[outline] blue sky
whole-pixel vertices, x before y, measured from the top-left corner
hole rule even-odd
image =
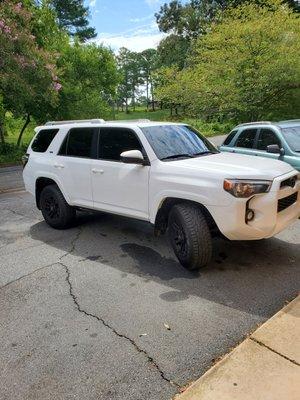
[[[128,48],[133,51],[141,51],[150,47],[156,47],[158,43],[164,36],[158,29],[156,24],[154,15],[167,0],[86,0],[85,2],[89,5],[91,14],[90,23],[96,28],[98,35],[96,41],[109,46],[116,51],[123,46]]]

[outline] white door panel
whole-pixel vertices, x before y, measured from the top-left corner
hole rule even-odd
[[[148,219],[148,189],[149,173],[150,167],[146,166],[131,164],[127,164],[120,162],[101,160],[92,160],[91,174],[93,193],[94,208],[144,219]]]
[[[56,175],[60,177],[61,182],[63,182],[64,186],[64,190],[68,193],[71,203],[75,205],[80,205],[84,207],[93,207],[92,195],[91,180],[91,159],[85,158],[65,156],[58,156],[53,166]]]

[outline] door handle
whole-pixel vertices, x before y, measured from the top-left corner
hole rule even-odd
[[[64,168],[64,165],[62,164],[55,163],[54,166],[56,168],[60,168],[60,169]]]
[[[96,174],[98,173],[103,174],[104,172],[104,170],[100,169],[92,168],[92,172]]]

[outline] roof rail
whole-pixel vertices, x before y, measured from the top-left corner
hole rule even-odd
[[[77,123],[93,123],[91,124],[103,123],[106,121],[102,119],[86,119],[84,120],[74,120],[56,121],[49,121],[44,125],[61,125]]]
[[[289,123],[292,122],[290,123],[296,122],[300,122],[300,119],[293,119],[289,120],[284,120],[277,122],[280,123]]]
[[[273,122],[269,121],[253,121],[255,122],[242,123],[237,126],[244,126],[258,124],[273,124]]]
[[[133,119],[131,120],[113,120],[107,121],[105,122],[112,123],[136,123],[151,122],[151,120],[147,119]]]

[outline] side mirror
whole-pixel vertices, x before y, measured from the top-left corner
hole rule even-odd
[[[279,147],[279,145],[278,144],[274,144],[272,145],[268,145],[266,149],[267,152],[273,154],[277,154],[284,155],[284,149]]]
[[[145,164],[145,160],[143,154],[138,150],[131,150],[123,152],[120,154],[120,158],[122,162],[130,164],[139,164],[143,165]]]

